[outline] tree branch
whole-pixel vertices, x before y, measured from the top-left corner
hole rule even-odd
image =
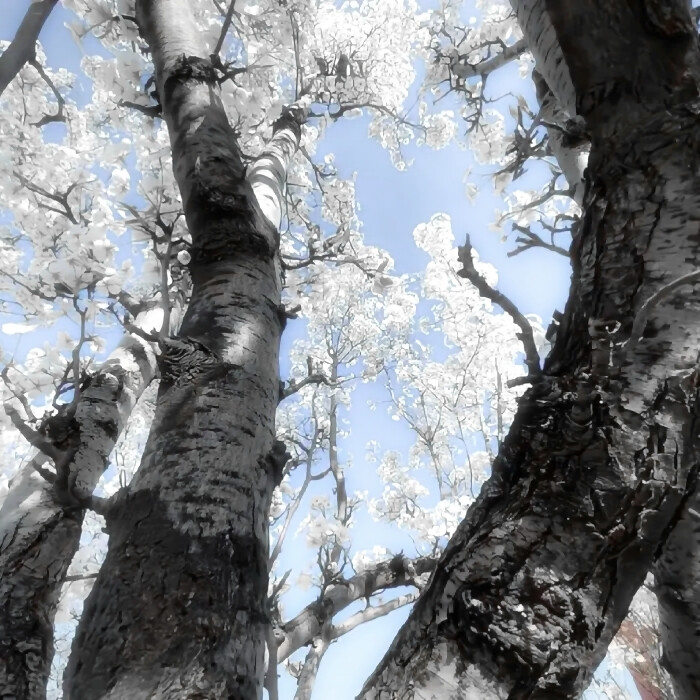
[[[369,606],[363,610],[352,615],[341,623],[332,627],[331,634],[331,639],[335,640],[348,633],[361,624],[377,619],[386,615],[395,610],[405,606],[411,604],[417,600],[420,594],[417,590],[409,593],[399,596],[378,606]]]
[[[297,682],[297,689],[293,700],[311,700],[313,688],[321,661],[331,642],[329,624],[325,624],[320,635],[311,642],[311,647],[306,657]]]
[[[570,257],[568,251],[562,247],[552,243],[548,243],[530,229],[518,224],[514,224],[512,229],[523,235],[516,238],[516,243],[520,244],[519,247],[507,253],[507,257],[512,257],[521,253],[531,248],[540,247],[549,250],[562,256],[568,258]],[[560,232],[552,230],[552,233]]]
[[[304,387],[311,384],[323,384],[328,386],[332,385],[331,381],[324,375],[316,373],[308,376],[297,382],[294,381],[288,382],[280,392],[280,400],[285,399],[301,390]]]
[[[287,185],[287,173],[289,165],[297,150],[301,139],[301,128],[308,115],[308,109],[296,103],[283,108],[281,116],[273,123],[273,134],[264,149],[247,170],[247,179],[252,187],[257,201],[264,215],[277,230],[282,222],[283,207]]]
[[[161,116],[162,112],[162,107],[160,104],[152,105],[143,105],[130,101],[120,100],[118,103],[119,106],[127,107],[140,112],[148,117],[153,118]]]
[[[354,602],[363,598],[368,598],[381,590],[410,585],[418,585],[416,577],[433,571],[437,561],[437,556],[427,556],[410,559],[400,554],[391,559],[381,562],[349,579],[339,581],[328,586],[318,600],[308,605],[291,620],[283,624],[281,630],[284,636],[278,647],[278,662],[284,661],[295,651],[308,643],[320,634],[324,622]]]
[[[459,77],[463,79],[478,76],[484,78],[513,59],[519,56],[528,49],[526,38],[522,38],[514,44],[507,46],[497,55],[474,64],[467,63],[466,59],[462,62],[463,56],[458,57],[457,60],[451,67],[452,72]]]
[[[21,417],[16,409],[9,402],[5,402],[4,409],[14,426],[20,433],[31,445],[50,458],[57,462],[66,455],[60,450],[53,444],[49,438],[30,427]],[[49,481],[53,480],[47,476],[49,473],[39,469],[35,466],[34,468]]]
[[[64,111],[65,101],[53,82],[39,62],[34,57],[27,62],[33,66],[52,91],[57,100],[58,110],[55,115],[45,115],[38,121],[33,123],[34,126],[41,127],[52,122],[66,122]]]
[[[459,276],[468,280],[476,287],[482,297],[486,298],[499,305],[504,311],[510,315],[514,322],[521,330],[518,337],[524,345],[525,363],[531,376],[541,374],[539,355],[535,345],[532,329],[527,319],[519,310],[511,300],[502,293],[492,288],[475,268],[472,256],[472,248],[468,234],[465,243],[458,250],[458,259],[462,264],[462,269],[457,272]]]
[[[57,0],[40,0],[30,4],[28,9],[13,40],[0,57],[0,95],[4,91],[26,63],[35,59],[36,53],[35,45],[39,35]]]
[[[228,32],[228,30],[231,24],[234,12],[236,0],[232,0],[229,5],[221,30],[218,40],[213,52],[212,56],[218,57],[223,46],[223,43]]]

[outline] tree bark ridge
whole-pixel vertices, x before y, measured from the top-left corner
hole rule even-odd
[[[265,646],[269,624],[266,598],[268,575],[268,514],[272,491],[281,476],[279,445],[275,440],[274,417],[279,398],[278,355],[282,327],[279,231],[262,211],[246,174],[241,153],[221,100],[217,75],[199,33],[189,4],[180,0],[139,0],[136,11],[140,29],[153,53],[156,81],[172,148],[174,170],[192,240],[190,270],[193,292],[178,335],[162,341],[162,376],[155,417],[139,470],[107,519],[110,539],[106,560],[85,606],[64,681],[65,693],[71,700],[185,698],[234,698],[257,700],[262,692]],[[291,146],[285,142],[283,157],[290,156]],[[292,129],[297,146],[299,132]]]
[[[663,36],[633,16],[628,3],[588,1],[576,4],[547,0],[546,5],[575,89],[577,112],[584,117],[592,140],[582,221],[575,231],[571,253],[573,269],[572,291],[553,350],[545,363],[543,376],[522,398],[511,430],[494,465],[493,475],[452,538],[429,585],[359,698],[391,700],[469,693],[484,699],[573,699],[580,696],[626,613],[631,599],[684,513],[697,482],[700,459],[697,347],[700,343],[700,286],[690,283],[662,293],[695,270],[700,254],[700,158],[700,104],[693,89],[698,47],[684,35]],[[648,72],[642,77],[625,40],[632,25]],[[631,337],[640,314],[646,315],[641,338]],[[650,57],[663,47],[667,57],[654,67]]]

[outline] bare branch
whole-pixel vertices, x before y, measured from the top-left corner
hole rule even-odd
[[[161,116],[162,112],[162,107],[160,104],[152,105],[143,105],[130,101],[120,100],[118,103],[119,106],[127,107],[140,112],[148,117],[153,118]]]
[[[311,700],[312,692],[315,681],[321,661],[331,642],[329,624],[325,624],[320,635],[313,640],[309,651],[306,657],[298,679],[296,692],[294,696],[294,700]]]
[[[55,473],[43,467],[43,464],[49,459],[43,452],[37,455],[29,462],[29,466],[33,469],[43,478],[49,483],[54,484],[56,477]]]
[[[280,391],[280,401],[298,392],[304,387],[311,384],[323,384],[328,386],[332,385],[331,381],[324,375],[320,374],[312,374],[297,382],[293,381],[286,384],[286,386]]]
[[[383,561],[349,579],[341,579],[328,586],[320,598],[307,606],[291,620],[283,624],[281,630],[284,636],[278,647],[278,662],[284,661],[295,651],[308,643],[320,634],[324,622],[357,600],[370,597],[379,591],[409,585],[418,586],[417,577],[432,571],[437,563],[437,556],[427,556],[410,559],[400,554],[389,560]]]
[[[452,72],[459,77],[463,79],[479,76],[484,78],[510,61],[519,56],[527,50],[527,41],[522,37],[519,41],[509,46],[505,46],[501,52],[494,56],[481,61],[475,64],[469,64],[463,56],[458,57],[458,58],[451,67]]]
[[[14,174],[25,188],[34,193],[42,196],[63,206],[63,211],[46,205],[40,205],[47,209],[63,215],[74,225],[78,225],[79,223],[68,202],[68,198],[71,193],[79,183],[75,182],[68,187],[65,192],[58,194],[53,193],[33,183],[19,172],[15,171]]]
[[[330,637],[334,640],[348,633],[361,624],[377,619],[386,615],[395,610],[410,604],[416,601],[420,594],[417,590],[397,597],[383,604],[376,606],[370,606],[352,615],[338,625],[333,626]]]
[[[304,495],[311,481],[315,480],[311,472],[315,450],[319,443],[321,433],[320,429],[316,426],[311,444],[306,451],[306,472],[304,481],[295,499],[287,511],[284,524],[269,558],[270,569],[279,555],[290,525],[293,518],[300,505]]]
[[[268,661],[267,670],[264,681],[264,686],[268,692],[268,700],[279,700],[278,685],[278,675],[277,642],[272,625],[267,625],[267,632]]]
[[[335,392],[331,392],[329,416],[329,465],[336,483],[335,491],[336,497],[336,519],[342,526],[346,526],[351,516],[351,508],[349,507],[344,472],[338,458],[338,401]],[[331,553],[331,563],[338,565],[343,549],[342,544],[336,538]],[[339,361],[337,355],[332,353],[331,384],[335,385],[338,380],[338,371]]]
[[[516,243],[520,244],[519,247],[507,253],[508,257],[512,257],[521,253],[531,248],[540,247],[551,251],[568,258],[570,257],[568,251],[562,247],[552,243],[548,243],[535,233],[529,228],[518,224],[514,224],[513,229],[524,235],[516,237]],[[562,231],[553,231],[554,234]]]
[[[84,580],[94,580],[98,575],[97,571],[94,573],[75,575],[67,575],[65,578],[65,582],[70,582]]]
[[[499,305],[505,312],[509,314],[521,331],[518,336],[524,346],[525,362],[531,376],[541,374],[540,360],[534,340],[532,328],[526,317],[522,314],[512,301],[502,293],[492,288],[488,283],[478,272],[475,268],[472,256],[472,248],[468,234],[465,243],[458,250],[458,259],[462,264],[462,269],[456,273],[471,282],[477,289],[482,297],[486,298]]]
[[[236,0],[232,0],[230,3],[222,25],[221,31],[212,55],[218,57],[220,53],[229,28],[231,24],[234,12]]]

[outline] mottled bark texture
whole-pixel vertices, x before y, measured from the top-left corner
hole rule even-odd
[[[281,330],[279,232],[260,210],[245,171],[237,141],[221,102],[217,76],[187,0],[141,0],[136,4],[139,27],[153,54],[157,86],[171,140],[174,168],[192,241],[192,296],[178,335],[162,342],[162,377],[154,421],[138,472],[107,518],[110,549],[85,608],[64,680],[65,697],[73,700],[187,698],[219,698],[256,699],[261,697],[268,616],[266,611],[269,501],[284,462],[284,447],[275,441],[274,417],[279,395],[278,353]],[[291,121],[284,125],[298,143],[299,127]]]
[[[696,489],[686,505],[676,525],[671,532],[661,555],[654,569],[660,624],[660,635],[663,651],[662,664],[670,674],[678,700],[689,700],[700,697],[700,489]]]
[[[360,697],[387,700],[446,697],[572,700],[579,697],[626,614],[632,596],[659,555],[670,532],[685,540],[679,528],[687,513],[700,468],[699,379],[700,303],[700,107],[696,85],[697,45],[686,3],[545,0],[538,8],[546,13],[559,47],[548,44],[556,66],[542,71],[556,95],[575,93],[576,113],[584,121],[592,143],[582,221],[575,232],[571,253],[573,270],[571,295],[542,378],[523,396],[511,430],[494,465],[493,475],[448,545],[434,577]],[[695,541],[697,525],[687,516],[688,539]],[[573,90],[554,84],[568,71]],[[682,698],[700,697],[696,686],[681,693]]]
[[[30,4],[13,40],[0,56],[0,95],[4,91],[17,74],[26,63],[35,59],[36,55],[36,42],[40,32],[58,0],[37,0]]]
[[[52,484],[45,480],[27,463],[14,478],[0,510],[0,698],[44,699],[53,655],[53,623],[60,592],[70,563],[79,545],[84,510],[76,498],[91,494],[108,463],[109,455],[136,402],[151,381],[156,371],[155,352],[148,342],[137,336],[127,335],[105,363],[82,385],[74,415],[63,413],[45,423],[45,434],[64,455],[62,469],[66,477],[65,482]],[[152,310],[140,313],[133,323],[149,330],[162,318],[162,311]]]

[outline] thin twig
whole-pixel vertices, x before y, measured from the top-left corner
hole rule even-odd
[[[87,338],[85,334],[86,324],[87,306],[84,310],[79,307],[77,297],[73,297],[73,306],[80,318],[80,337],[72,351],[72,358],[71,365],[73,376],[74,391],[70,406],[74,409],[80,397],[81,369],[80,371],[81,349]]]
[[[68,199],[69,196],[79,183],[75,182],[68,186],[65,192],[61,194],[52,193],[41,187],[34,184],[20,173],[15,170],[14,174],[19,180],[22,185],[30,191],[47,198],[60,204],[64,207],[63,211],[44,205],[39,205],[49,210],[60,214],[68,218],[71,223],[75,225],[79,224],[69,204]]]
[[[281,530],[269,559],[269,567],[271,568],[279,555],[291,522],[300,505],[306,491],[310,483],[314,478],[311,473],[315,450],[319,443],[320,435],[320,430],[316,424],[311,444],[306,450],[306,472],[304,481],[298,493],[288,508],[284,523]],[[313,412],[315,417],[315,408]]]
[[[512,257],[521,253],[531,248],[540,247],[556,253],[569,259],[570,255],[566,249],[553,243],[548,243],[542,239],[539,235],[535,233],[528,228],[518,224],[514,224],[512,229],[522,234],[526,237],[518,236],[515,243],[521,244],[519,247],[507,253],[507,257]]]
[[[523,344],[525,355],[525,363],[528,368],[529,376],[541,374],[539,355],[536,348],[532,328],[527,319],[510,299],[501,292],[492,288],[484,278],[475,270],[472,254],[472,248],[468,234],[465,243],[458,250],[458,259],[462,264],[462,268],[456,274],[470,281],[477,289],[482,297],[486,298],[499,305],[504,311],[510,315],[514,322],[522,330],[517,335]]]

